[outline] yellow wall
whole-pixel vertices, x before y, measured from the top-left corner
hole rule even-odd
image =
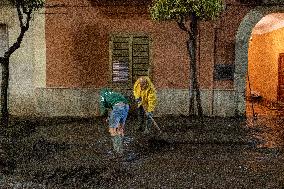
[[[260,93],[262,97],[268,100],[276,101],[277,99],[278,72],[278,57],[279,53],[284,53],[284,28],[280,29],[276,30],[269,33],[258,35],[252,35],[252,39],[249,44],[248,61],[248,66],[249,78],[252,91],[256,91]],[[248,83],[247,81],[247,92],[249,92]]]
[[[11,55],[9,68],[10,72],[9,83],[9,112],[13,115],[33,115],[36,113],[35,94],[34,92],[36,88],[45,87],[45,64],[45,18],[44,9],[34,12],[33,17],[30,23],[30,29],[26,32],[21,44],[20,48],[18,49]],[[6,27],[8,39],[7,39],[9,48],[16,41],[20,33],[20,29],[17,12],[15,8],[8,6],[0,6],[0,24],[4,24]],[[2,48],[2,52],[4,52],[8,49],[3,50]],[[1,71],[0,76],[1,78]]]

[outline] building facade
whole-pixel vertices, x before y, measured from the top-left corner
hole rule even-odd
[[[11,73],[9,95],[9,105],[10,113],[16,115],[61,116],[81,116],[86,117],[98,115],[98,92],[103,87],[110,87],[123,92],[131,98],[133,82],[141,75],[149,75],[158,91],[158,105],[154,114],[158,116],[167,114],[184,115],[189,115],[189,95],[190,79],[189,60],[186,45],[187,36],[174,21],[157,22],[150,19],[148,8],[150,1],[106,1],[84,0],[46,0],[46,8],[34,14],[30,29],[25,37],[21,47],[11,56]],[[226,0],[226,9],[218,20],[199,23],[199,29],[197,59],[198,63],[198,80],[200,84],[202,105],[204,110],[204,114],[208,116],[232,116],[245,114],[246,77],[248,66],[248,51],[251,34],[254,27],[264,16],[273,13],[282,13],[284,9],[279,2],[269,2],[258,6],[233,0]],[[0,9],[0,42],[3,49],[15,41],[19,28],[15,10],[3,5]]]

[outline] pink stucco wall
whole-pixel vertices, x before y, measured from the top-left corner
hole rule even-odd
[[[126,7],[124,6],[92,6],[87,2],[79,4],[66,1],[65,6],[47,8],[46,21],[47,68],[47,87],[95,87],[99,88],[108,84],[110,71],[109,68],[109,38],[112,33],[144,33],[148,34],[152,42],[150,49],[151,53],[152,77],[157,88],[187,88],[189,85],[189,71],[188,60],[185,43],[186,39],[186,34],[179,29],[175,22],[155,22],[150,19],[147,11],[147,7],[139,6]]]
[[[148,7],[140,1],[133,1],[131,5],[122,1],[118,1],[121,5],[112,6],[109,0],[99,4],[91,0],[47,0],[46,17],[47,75],[47,87],[61,87],[72,88],[91,87],[99,88],[109,84],[109,76],[111,72],[109,69],[109,38],[112,33],[144,33],[148,34],[152,41],[151,46],[151,76],[157,88],[164,88],[187,89],[189,86],[189,64],[188,55],[185,44],[187,37],[186,33],[180,30],[175,22],[158,22],[152,21],[149,17]],[[237,6],[233,0],[227,1],[226,11],[216,21],[206,22],[201,22],[199,28],[197,57],[198,65],[198,75],[201,89],[233,89],[234,85],[233,81],[227,80],[217,81],[213,81],[213,76],[214,64],[234,64],[235,56],[235,38],[237,30],[242,19],[250,9],[244,6]]]

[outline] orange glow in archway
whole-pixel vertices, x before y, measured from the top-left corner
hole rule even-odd
[[[248,80],[247,81],[246,89],[247,93],[246,94],[248,98],[250,94],[260,95],[265,101],[272,102],[277,102],[278,76],[278,62],[279,54],[284,52],[284,16],[283,12],[278,14],[270,14],[266,16],[258,22],[253,30],[250,42],[249,41],[248,60],[248,69],[249,79],[251,91],[250,92]],[[246,112],[251,112],[249,105]]]

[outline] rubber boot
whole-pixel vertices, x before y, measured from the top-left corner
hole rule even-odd
[[[143,134],[145,134],[145,135],[150,133],[150,131],[147,124],[146,123],[145,131],[144,129]]]
[[[139,131],[143,131],[143,126],[145,121],[144,118],[144,111],[142,107],[140,106],[137,110],[137,115],[138,125],[136,126],[136,130]]]
[[[123,136],[119,135],[117,138],[117,143],[118,149],[117,153],[120,155],[124,154],[123,153]]]
[[[152,125],[152,120],[149,118],[147,118],[146,123],[145,129],[143,133],[145,134],[149,134],[150,133],[151,123]]]
[[[113,148],[113,149],[116,154],[119,150],[118,141],[118,137],[120,136],[116,135],[114,136],[112,136]]]

